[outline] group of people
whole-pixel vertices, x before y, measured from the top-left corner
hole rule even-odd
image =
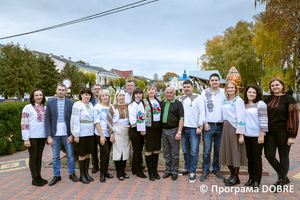
[[[107,90],[102,90],[100,83],[93,86],[93,92],[88,88],[84,88],[80,93],[78,103],[65,98],[66,86],[62,84],[57,85],[57,98],[48,102],[46,109],[44,92],[40,89],[33,90],[30,95],[30,104],[23,108],[21,126],[24,143],[29,152],[29,162],[33,185],[42,186],[49,182],[41,177],[42,154],[45,144],[51,145],[53,154],[53,170],[54,176],[49,185],[53,185],[61,180],[60,169],[60,150],[62,141],[65,147],[68,158],[69,178],[75,182],[80,181],[86,184],[94,180],[88,173],[91,153],[93,166],[92,173],[96,173],[100,167],[100,181],[105,182],[107,178],[113,178],[108,169],[111,149],[113,145],[113,160],[115,164],[117,178],[121,181],[130,177],[125,173],[126,162],[129,158],[131,141],[133,153],[132,164],[132,173],[141,178],[147,178],[143,171],[144,167],[142,150],[145,146],[145,157],[149,180],[154,181],[161,178],[157,171],[159,154],[162,143],[166,169],[162,178],[170,177],[175,180],[181,175],[189,175],[189,182],[196,182],[196,169],[198,165],[199,147],[202,132],[203,148],[203,156],[201,181],[205,181],[210,173],[212,146],[214,150],[212,168],[213,174],[222,179],[226,186],[233,186],[240,183],[238,174],[240,166],[248,166],[249,179],[244,185],[258,188],[261,180],[262,172],[262,152],[263,148],[267,159],[278,175],[278,181],[273,185],[284,185],[290,182],[288,178],[290,146],[295,142],[298,130],[299,117],[296,100],[286,92],[286,86],[281,78],[276,77],[271,80],[269,86],[271,95],[263,101],[261,89],[255,85],[248,85],[244,91],[243,99],[239,97],[239,90],[235,82],[229,81],[225,84],[225,89],[220,88],[220,78],[218,74],[212,74],[209,79],[210,88],[202,91],[201,95],[193,93],[193,83],[189,80],[184,81],[183,86],[184,95],[177,100],[175,96],[175,89],[169,86],[165,91],[166,99],[161,101],[156,98],[156,88],[152,85],[148,85],[144,92],[140,87],[135,88],[132,79],[126,82],[127,93],[121,89],[116,91],[113,104],[111,106],[111,96]],[[79,160],[80,178],[75,177],[74,146],[73,140],[77,143],[79,154]],[[179,161],[180,139],[184,156],[185,168],[179,172]],[[221,164],[226,164],[232,174],[227,178],[220,172]],[[100,148],[100,164],[98,157],[98,144]],[[277,148],[279,153],[279,160],[275,157]]]

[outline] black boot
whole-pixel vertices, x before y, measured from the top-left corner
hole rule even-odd
[[[234,174],[234,170],[233,166],[228,166],[229,171],[230,169],[231,174],[228,179],[225,179],[224,182],[225,184],[232,179],[232,178]]]
[[[85,174],[85,160],[79,160],[80,175],[80,179],[79,179],[82,183],[87,184],[90,182],[87,178]]]
[[[121,162],[121,171],[122,175],[125,179],[129,179],[130,178],[125,172],[126,164],[127,160],[123,161],[119,161]]]
[[[154,174],[155,179],[160,179],[160,177],[157,171],[158,163],[159,154],[153,153],[155,154],[151,154],[153,155],[152,162],[153,176]]]
[[[32,177],[32,185],[34,185],[40,187],[45,185],[45,184],[41,182],[41,179],[40,181],[38,177],[34,177],[33,179]]]
[[[153,155],[152,154],[150,155],[145,155],[145,158],[148,170],[149,180],[154,181],[155,181],[155,178],[153,174],[152,159]]]
[[[41,175],[38,175],[37,177],[40,181],[41,183],[45,185],[46,183],[47,185],[48,181],[42,178]]]
[[[117,173],[117,178],[121,181],[125,180],[124,179],[123,175],[122,174],[121,167],[121,163],[120,162],[122,161],[115,161],[115,165]]]
[[[93,178],[89,176],[88,172],[89,168],[90,158],[86,158],[85,161],[85,174],[87,178],[89,181],[93,181],[94,179]]]
[[[227,181],[225,184],[227,186],[233,186],[237,184],[240,184],[240,181],[238,175],[233,175],[232,179]]]

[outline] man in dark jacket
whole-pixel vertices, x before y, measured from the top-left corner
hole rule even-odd
[[[63,141],[68,157],[68,165],[69,179],[77,183],[78,179],[75,174],[75,165],[73,149],[74,149],[73,139],[73,135],[71,134],[70,125],[70,120],[74,101],[69,99],[65,98],[67,87],[63,84],[59,84],[56,89],[57,97],[47,103],[46,114],[46,119],[45,123],[46,125],[46,129],[47,143],[51,145],[53,154],[53,170],[54,176],[52,180],[50,181],[49,186],[55,185],[59,181],[61,180],[60,170],[61,166],[60,157],[61,141]]]

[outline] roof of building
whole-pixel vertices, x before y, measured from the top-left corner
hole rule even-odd
[[[210,75],[214,73],[217,73],[221,78],[221,82],[222,84],[226,84],[226,80],[224,78],[223,80],[218,70],[209,70],[207,71],[189,71],[189,76],[193,76],[199,78],[207,80],[209,80]]]
[[[72,65],[74,65],[80,69],[85,70],[93,71],[95,72],[99,72],[99,70],[103,67],[88,65],[90,64],[85,64],[72,61],[70,57],[69,58],[69,59],[64,58],[63,56],[59,56],[51,54],[47,54],[42,52],[34,51],[30,51],[36,55],[38,55],[47,56],[47,55],[53,58],[63,62],[65,63],[69,62]]]
[[[133,71],[132,70],[124,71],[119,70],[115,69],[112,69],[110,70],[116,72],[119,76],[124,77],[125,79],[129,79],[128,78],[132,73]]]
[[[170,76],[169,81],[172,81],[173,78],[175,78],[179,81],[190,80],[190,79],[187,75],[186,71],[185,69],[182,77],[178,76],[179,77],[171,77]]]

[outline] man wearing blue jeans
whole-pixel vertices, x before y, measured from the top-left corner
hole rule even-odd
[[[205,111],[204,128],[202,136],[203,140],[203,159],[202,168],[203,172],[201,176],[200,175],[200,180],[203,181],[209,176],[210,171],[211,157],[212,143],[214,143],[214,149],[213,162],[212,166],[214,175],[224,180],[225,179],[224,175],[220,171],[219,156],[220,144],[222,133],[223,126],[222,109],[222,105],[226,98],[223,88],[219,88],[220,82],[220,76],[215,73],[210,75],[209,81],[210,87],[202,92],[201,95],[203,98],[205,106]]]
[[[184,117],[185,115],[184,125],[181,138],[182,138],[182,147],[184,156],[185,164],[185,168],[178,175],[185,175],[190,174],[189,178],[189,182],[195,182],[196,178],[196,170],[198,163],[199,148],[200,138],[203,126],[203,123],[205,115],[205,111],[203,98],[200,95],[192,93],[194,88],[192,83],[189,79],[183,82],[183,89],[185,94],[180,99],[183,105],[184,109]]]
[[[73,139],[73,135],[71,135],[70,126],[70,121],[72,109],[74,102],[72,100],[65,98],[67,87],[63,84],[59,84],[56,90],[57,98],[52,100],[47,103],[46,114],[46,119],[45,123],[46,125],[46,129],[47,143],[51,145],[53,154],[53,170],[54,176],[52,180],[50,181],[49,186],[55,185],[61,178],[60,172],[61,166],[60,157],[61,141],[63,141],[68,157],[68,165],[69,179],[75,182],[78,182],[78,179],[75,174],[75,165],[73,149],[74,148]]]

